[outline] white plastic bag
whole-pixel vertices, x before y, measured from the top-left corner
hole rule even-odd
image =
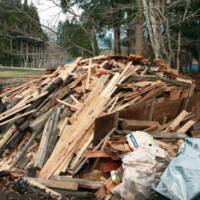
[[[137,196],[143,197],[144,199],[149,197],[155,179],[156,171],[156,160],[154,155],[150,153],[145,149],[141,147],[140,147],[136,150],[128,154],[122,159],[123,163],[124,175],[123,173],[122,183],[117,186],[113,191],[114,194],[120,195],[123,199],[128,200],[132,200],[137,199]]]

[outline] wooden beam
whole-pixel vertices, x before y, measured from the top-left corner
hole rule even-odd
[[[96,190],[97,189],[101,187],[103,183],[102,181],[94,181],[78,178],[73,178],[65,176],[52,176],[51,178],[55,180],[60,180],[71,183],[71,182],[73,183],[77,183],[79,186],[79,188],[88,189]]]
[[[183,110],[172,122],[169,126],[170,127],[167,127],[166,131],[174,131],[176,128],[187,115],[188,117],[189,113],[187,111]]]
[[[71,182],[64,180],[49,179],[35,178],[33,179],[35,180],[39,183],[47,187],[49,187],[55,189],[63,189],[68,190],[77,191],[78,189],[79,184],[75,182]]]
[[[193,120],[190,120],[187,122],[181,127],[176,131],[180,133],[185,133],[197,122]]]
[[[27,177],[25,177],[23,178],[25,182],[27,182],[30,186],[35,187],[43,191],[48,194],[52,197],[57,199],[58,197],[58,200],[61,200],[62,196],[61,194],[45,186],[37,181],[33,178]]]
[[[104,151],[86,151],[83,156],[83,157],[90,158],[109,158],[110,156]]]
[[[35,112],[37,110],[35,109],[28,111],[20,115],[14,117],[10,119],[0,123],[0,126],[2,126],[9,123],[21,118],[29,115]]]
[[[45,124],[43,131],[42,136],[40,143],[39,148],[37,152],[35,160],[34,167],[41,168],[44,164],[46,157],[47,147],[51,132],[52,126],[52,117],[51,115]]]

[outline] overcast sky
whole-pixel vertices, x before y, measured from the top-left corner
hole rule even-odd
[[[52,27],[52,28],[57,26],[57,25],[60,20],[63,21],[64,21],[65,17],[65,14],[62,13],[62,11],[60,7],[55,5],[56,4],[52,2],[60,2],[57,0],[29,0],[29,2],[33,2],[36,7],[38,8],[38,12],[40,17],[41,23]]]

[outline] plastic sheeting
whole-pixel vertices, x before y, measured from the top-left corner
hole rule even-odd
[[[191,200],[198,196],[200,192],[200,139],[194,138],[186,138],[184,143],[182,147],[180,148],[178,153],[176,157],[172,160],[167,168],[163,174],[159,183],[156,188],[156,191],[172,200]]]

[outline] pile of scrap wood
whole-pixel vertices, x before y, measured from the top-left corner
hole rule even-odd
[[[56,194],[64,190],[75,191],[84,189],[93,190],[99,189],[99,198],[103,198],[110,192],[114,184],[108,174],[113,170],[121,167],[120,155],[133,151],[126,139],[126,135],[132,131],[139,130],[151,133],[161,148],[165,149],[170,155],[174,156],[180,144],[180,140],[184,138],[187,131],[191,129],[197,120],[195,113],[195,103],[198,96],[196,91],[197,89],[194,81],[177,73],[177,71],[159,61],[151,62],[139,56],[100,56],[88,59],[77,58],[73,63],[61,66],[52,74],[44,75],[22,85],[4,90],[0,93],[1,105],[4,109],[0,114],[0,131],[1,135],[0,146],[0,170],[21,170],[36,178],[26,178],[29,182]],[[53,188],[58,191],[51,190]]]

